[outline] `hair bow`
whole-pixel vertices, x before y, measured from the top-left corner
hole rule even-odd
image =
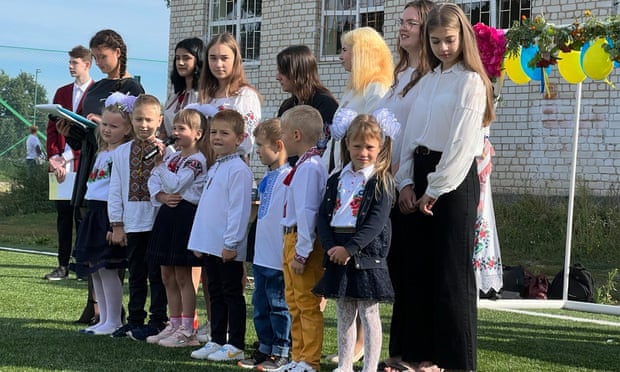
[[[105,107],[115,105],[121,110],[127,113],[132,113],[135,101],[137,97],[119,92],[113,92],[105,101]]]
[[[354,118],[358,116],[358,113],[353,110],[345,108],[342,108],[337,111],[333,119],[330,129],[332,137],[337,140],[340,140],[345,137],[349,127]],[[389,110],[385,108],[382,108],[374,111],[371,115],[375,117],[384,135],[391,138],[397,136],[400,131],[400,124],[393,113]]]
[[[219,111],[220,111],[216,106],[209,104],[203,104],[194,103],[186,105],[184,109],[192,109],[197,111],[201,113],[206,117],[212,117]]]

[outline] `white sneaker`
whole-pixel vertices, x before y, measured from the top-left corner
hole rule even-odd
[[[221,349],[222,346],[214,342],[210,341],[201,348],[196,350],[191,353],[191,357],[195,359],[207,359],[207,357],[211,354],[216,352]]]
[[[240,360],[245,358],[244,351],[237,348],[230,344],[226,344],[219,349],[219,350],[211,354],[206,358],[213,361],[227,361]]]
[[[146,342],[150,344],[158,344],[160,340],[164,339],[170,336],[175,333],[176,330],[171,323],[168,323],[166,327],[159,333],[157,335],[149,336],[146,338]]]
[[[208,343],[211,339],[211,332],[210,323],[211,322],[207,321],[202,326],[197,329],[196,333],[198,341],[204,343]]]
[[[294,369],[296,367],[297,363],[296,361],[290,361],[290,362],[282,367],[282,371],[290,371]]]
[[[317,371],[304,361],[299,361],[294,368],[287,371],[294,372],[315,372]]]

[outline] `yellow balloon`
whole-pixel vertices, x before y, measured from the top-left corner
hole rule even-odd
[[[575,84],[581,82],[585,80],[586,76],[581,67],[580,60],[580,52],[576,51],[571,51],[567,53],[561,52],[559,53],[558,68],[560,74],[567,82]]]
[[[597,38],[584,53],[582,64],[583,72],[589,77],[594,80],[604,80],[611,72],[613,68],[613,63],[608,53],[603,49],[603,45],[608,43],[605,38]]]
[[[505,58],[504,63],[504,67],[508,76],[514,83],[519,84],[526,84],[532,79],[526,74],[521,65],[520,58],[521,50],[519,50],[519,53]]]

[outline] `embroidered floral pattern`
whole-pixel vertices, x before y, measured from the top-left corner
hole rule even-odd
[[[352,197],[349,203],[349,208],[353,217],[357,217],[362,202],[364,190],[367,181],[363,180],[361,186]],[[339,184],[339,190],[338,195],[335,202],[334,213],[339,210],[342,205],[341,194],[342,186],[343,185]]]
[[[87,182],[90,183],[94,182],[98,180],[105,179],[109,178],[111,174],[112,160],[111,158],[108,158],[106,162],[99,169],[96,163],[89,175]]]
[[[501,270],[501,258],[498,256],[478,256],[482,251],[488,249],[492,238],[493,238],[491,228],[489,223],[485,218],[479,217],[476,222],[475,227],[474,255],[473,260],[473,266],[475,271],[494,270]]]

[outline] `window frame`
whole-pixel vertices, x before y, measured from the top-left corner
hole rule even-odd
[[[233,27],[235,31],[234,35],[241,49],[242,59],[244,66],[256,66],[260,65],[260,43],[261,39],[260,37],[262,25],[262,8],[259,17],[241,18],[242,10],[243,0],[232,0],[235,5],[235,8],[233,14],[235,18],[214,20],[214,9],[217,2],[222,2],[222,0],[213,0],[209,2],[209,5],[207,32],[208,37],[207,40],[211,40],[214,35],[216,35],[213,31],[214,28],[222,28],[226,31],[229,27]],[[241,42],[241,33],[242,25],[248,25],[251,24],[259,24],[258,35],[258,51],[257,49],[258,59],[250,59],[246,57],[247,51]],[[262,7],[262,1],[259,5]]]
[[[378,2],[383,5],[377,5],[362,7],[360,7],[360,2],[364,0],[325,0],[321,0],[320,41],[320,61],[337,61],[339,57],[339,51],[334,54],[325,54],[325,41],[326,20],[328,17],[349,16],[353,16],[355,20],[353,29],[361,27],[360,23],[363,14],[382,13],[383,19],[383,27],[385,27],[385,0],[365,0],[367,3],[373,3]],[[326,10],[326,6],[329,1],[332,1],[336,4],[345,1],[355,2],[355,8],[339,10],[335,9]],[[378,31],[383,35],[383,29]],[[339,34],[341,35],[345,32],[344,30]]]
[[[488,12],[489,18],[488,26],[504,29],[508,29],[512,27],[512,23],[521,19],[521,15],[525,13],[529,19],[531,17],[532,7],[532,0],[508,0],[511,2],[518,2],[518,14],[510,20],[508,25],[500,25],[502,14],[506,12],[511,12],[512,8],[504,9],[501,8],[502,2],[507,0],[454,0],[452,2],[462,8],[471,23],[471,12],[465,12],[464,5],[472,4],[489,2],[489,8]],[[524,7],[522,3],[527,1],[529,2],[528,7]]]

